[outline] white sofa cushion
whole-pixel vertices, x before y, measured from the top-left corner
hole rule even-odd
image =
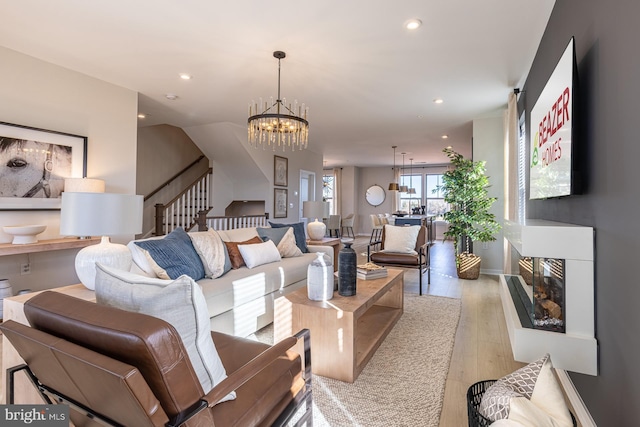
[[[97,263],[96,268],[96,303],[114,307],[133,312],[142,313],[162,319],[172,325],[180,336],[205,394],[227,377],[226,373],[211,337],[208,311],[204,296],[199,286],[190,277],[183,275],[174,280],[167,280],[145,277],[107,267]],[[234,391],[220,401],[235,399]]]

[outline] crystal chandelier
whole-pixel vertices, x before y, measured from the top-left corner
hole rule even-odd
[[[301,150],[307,148],[309,125],[307,120],[308,108],[303,104],[298,106],[297,100],[287,106],[286,99],[280,99],[280,61],[287,56],[284,51],[274,51],[273,56],[278,59],[278,89],[276,101],[263,102],[261,98],[259,103],[252,102],[249,106],[248,131],[248,140],[250,145],[256,148],[261,144],[263,149],[270,145],[274,151],[279,147],[284,151],[289,146],[293,151],[297,149]],[[260,107],[262,112],[258,113]]]

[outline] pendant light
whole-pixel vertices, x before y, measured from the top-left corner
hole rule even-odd
[[[394,181],[389,184],[388,189],[390,191],[397,191],[399,190],[399,186],[397,182],[395,180],[395,150],[398,146],[392,146],[392,147],[394,151],[393,163],[393,167],[392,174],[393,180]]]
[[[408,186],[404,185],[400,185],[399,190],[400,192],[407,193],[408,191]],[[405,165],[404,167],[405,161],[405,157],[406,153],[404,152],[402,153],[401,153],[403,157],[402,166],[402,173],[404,173],[405,169]],[[402,182],[402,179],[401,180]]]
[[[408,194],[416,194],[416,190],[415,189],[412,185],[412,174],[413,176],[412,169],[412,164],[413,158],[410,158],[411,164],[410,175],[410,185],[408,190]]]

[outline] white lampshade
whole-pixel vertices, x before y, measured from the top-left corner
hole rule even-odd
[[[307,234],[311,240],[322,240],[326,232],[326,225],[317,219],[327,218],[329,215],[329,209],[330,205],[328,202],[316,201],[303,201],[303,217],[310,219],[314,218],[315,220],[307,223]]]
[[[82,178],[66,178],[64,181],[64,192],[84,192],[105,193],[105,181],[100,179]]]
[[[78,278],[89,289],[95,289],[95,263],[99,262],[105,265],[128,271],[131,267],[132,257],[128,248],[123,245],[110,243],[108,236],[131,234],[137,234],[142,232],[143,196],[122,194],[81,192],[66,192],[62,193],[60,228],[60,234],[68,236],[102,236],[101,244],[84,247],[76,256],[75,265]]]

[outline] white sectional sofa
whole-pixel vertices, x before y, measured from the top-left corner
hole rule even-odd
[[[204,278],[197,281],[205,296],[209,312],[211,329],[217,331],[242,337],[247,336],[273,322],[275,299],[306,285],[307,267],[316,257],[315,252],[324,252],[333,261],[333,247],[308,245],[309,252],[296,257],[286,257],[278,261],[256,266],[250,269],[245,266],[230,271],[218,278]],[[150,239],[129,242],[128,246],[132,253],[134,261],[132,271],[146,276],[157,277],[144,252],[134,243]],[[256,227],[217,231],[223,242],[243,242],[257,236],[258,232]],[[194,236],[212,231],[187,233]]]

